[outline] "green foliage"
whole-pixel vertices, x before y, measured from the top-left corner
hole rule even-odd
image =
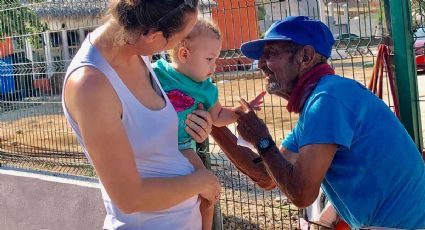
[[[266,11],[264,7],[262,5],[258,5],[260,6],[257,6],[257,16],[259,21],[262,20],[264,20],[266,15]]]
[[[262,39],[264,38],[265,34],[265,32],[260,32],[259,34],[259,38]]]
[[[423,0],[411,0],[412,18],[412,24],[414,28],[417,28],[419,26],[424,26],[423,23],[423,22],[425,18],[425,1]]]
[[[27,6],[22,4],[19,0],[0,0],[0,26],[0,39],[11,36],[34,35],[29,38],[32,45],[37,48],[41,46],[42,44],[41,36],[38,34],[47,30],[47,25],[39,21],[36,14],[31,8]],[[34,0],[32,1],[28,1],[30,6],[33,3],[42,2],[42,0]]]
[[[381,24],[385,24],[386,18],[384,4],[383,2],[379,2],[380,6],[380,7],[378,15],[378,22]]]

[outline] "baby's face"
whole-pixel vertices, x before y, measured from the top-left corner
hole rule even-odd
[[[219,56],[221,48],[221,40],[214,38],[204,36],[195,38],[191,43],[189,52],[190,52],[187,62],[183,65],[186,65],[187,75],[193,80],[197,82],[201,82],[209,78],[214,72],[216,68],[216,60]]]

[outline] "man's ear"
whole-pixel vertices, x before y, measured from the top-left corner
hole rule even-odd
[[[313,64],[315,58],[315,54],[316,54],[315,50],[312,46],[308,45],[307,45],[303,47],[302,57],[301,58],[301,62],[304,67],[308,67],[312,64]]]
[[[186,63],[188,58],[190,57],[190,51],[185,47],[183,46],[178,49],[177,58],[178,56],[178,58],[181,63]]]

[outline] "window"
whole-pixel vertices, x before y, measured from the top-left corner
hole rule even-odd
[[[78,46],[80,45],[80,41],[79,37],[78,32],[77,30],[70,30],[72,31],[67,31],[67,34],[68,46]]]
[[[62,44],[62,40],[59,32],[53,32],[49,34],[50,38],[50,43],[52,47],[60,47]]]

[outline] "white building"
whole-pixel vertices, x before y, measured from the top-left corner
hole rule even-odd
[[[102,23],[103,17],[110,0],[50,0],[37,4],[30,4],[27,6],[35,11],[41,23],[46,23],[48,30],[42,34],[44,47],[35,51],[28,42],[26,49],[27,57],[31,60],[42,61],[47,63],[49,77],[55,70],[55,65],[59,65],[60,70],[67,65],[78,50],[82,42],[90,31]],[[210,7],[214,6],[215,2],[210,0],[202,0],[200,3],[200,9],[205,17],[210,17]],[[32,56],[37,55],[41,57]]]
[[[350,0],[340,1],[342,0],[326,1],[327,5],[324,0],[256,0],[258,7],[264,9],[265,13],[264,19],[259,21],[260,31],[263,32],[275,21],[280,20],[288,16],[305,15],[322,21],[329,26],[334,35],[342,33],[352,33],[364,37],[374,36],[378,35],[377,30],[379,16],[378,15],[380,9],[370,3],[377,2],[379,5],[379,1],[375,0],[370,1],[369,5],[365,5],[359,0]]]
[[[322,0],[280,0],[257,0],[256,3],[259,6],[256,8],[263,8],[265,12],[264,19],[259,21],[260,31],[264,32],[273,22],[280,20],[289,16],[294,16],[303,15],[312,17],[312,18],[324,21],[324,6]]]

